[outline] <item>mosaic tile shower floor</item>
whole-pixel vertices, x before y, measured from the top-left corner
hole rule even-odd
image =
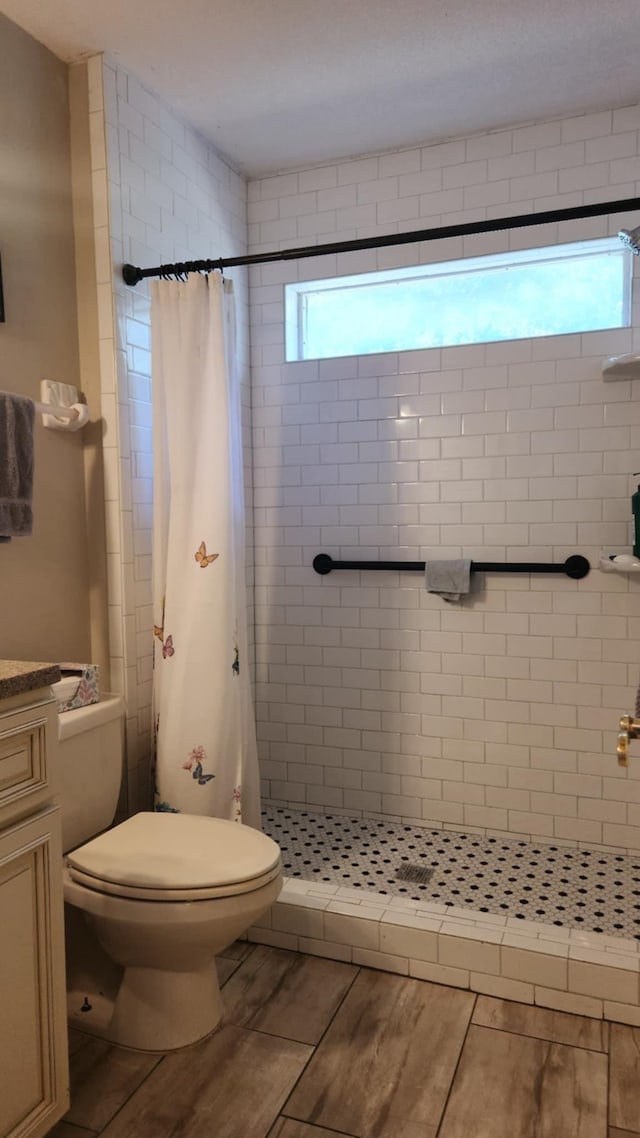
[[[483,912],[640,940],[640,859],[598,851],[416,827],[373,819],[358,819],[265,805],[262,812],[264,830],[280,845],[287,877],[341,885],[368,893],[435,902]],[[428,884],[396,879],[397,870],[408,865],[435,870]]]

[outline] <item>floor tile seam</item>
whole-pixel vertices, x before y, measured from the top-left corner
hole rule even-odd
[[[611,1027],[609,1027],[609,1033],[608,1040],[609,1044],[607,1056],[607,1083],[606,1106],[606,1117],[607,1129],[612,1126],[611,1117],[611,1097],[612,1075],[612,1059],[611,1036]]]
[[[502,1034],[509,1035],[519,1038],[528,1038],[532,1040],[544,1043],[550,1046],[563,1048],[585,1052],[595,1055],[601,1055],[605,1057],[607,1061],[606,1067],[608,1071],[609,1059],[609,1054],[605,1051],[586,1047],[580,1044],[566,1043],[540,1036],[534,1035],[527,1035],[507,1029],[499,1029]],[[493,1030],[490,1026],[476,1024],[475,1026]]]
[[[243,957],[239,959],[235,957],[225,955],[224,951],[217,954],[218,957],[221,957],[227,960],[231,960],[239,965],[243,963],[253,952],[256,946],[248,942],[242,942],[249,944],[249,949]]]
[[[317,1043],[312,1046],[311,1052],[278,1112],[286,1117],[294,1117],[296,1116],[286,1115],[286,1106],[297,1089],[302,1078],[307,1071],[309,1065],[312,1061],[334,1022],[362,969],[359,965],[348,965],[355,969],[353,976],[342,997],[336,1006],[333,1014],[327,1023]],[[297,1121],[307,1121],[303,1119],[294,1119]],[[346,1138],[353,1138],[347,1134]]]
[[[308,1044],[303,1045],[311,1048],[310,1053],[305,1060],[301,1070],[296,1079],[292,1088],[284,1092],[276,1108],[276,1112],[269,1123],[269,1128],[266,1132],[266,1138],[268,1138],[289,1100],[302,1077],[315,1053],[315,1046]],[[243,1028],[244,1031],[248,1031],[257,1036],[268,1036],[268,1032],[262,1031],[257,1031],[253,1028]],[[279,1039],[279,1036],[271,1036],[270,1039]],[[298,1040],[287,1040],[287,1042],[298,1042]]]
[[[302,1040],[296,1040],[273,1031],[255,1026],[252,1020],[259,1016],[264,1009],[265,1004],[281,991],[282,986],[286,980],[289,972],[289,967],[286,967],[259,1007],[250,1009],[247,1020],[237,1021],[230,1017],[234,1015],[237,1009],[233,1006],[229,1009],[224,1008],[222,1019],[218,1026],[233,1026],[272,1037],[285,1039],[291,1042],[296,1042],[311,1046],[315,1046]],[[280,960],[285,953],[288,960],[301,954],[297,950],[285,949],[254,945],[253,949],[260,947],[266,948],[267,959],[275,953]],[[239,970],[254,953],[254,951],[248,953],[231,975],[228,980],[237,974]]]
[[[170,1053],[163,1053],[159,1055],[157,1060],[146,1074],[138,1085],[125,1099],[101,1129],[97,1133],[101,1135],[110,1127],[118,1116],[141,1089],[152,1074],[154,1074]],[[127,1053],[131,1053],[147,1055],[153,1053],[140,1051],[129,1048],[123,1048]]]
[[[219,1026],[221,1027],[226,1026],[238,1028],[256,1035],[265,1036],[272,1039],[278,1039],[300,1045],[314,1050],[319,1044],[281,1034],[275,1031],[256,1027],[243,1023],[236,1023],[231,1021],[223,1020]]]
[[[440,1138],[442,1128],[446,1115],[449,1103],[458,1075],[469,1032],[473,1021],[479,997],[478,993],[473,993],[474,997],[464,1035],[452,1076],[441,1112],[435,1134],[435,1138]]]
[[[219,987],[221,991],[222,991],[231,978],[235,975],[243,961],[234,961],[236,966],[221,983],[219,981]],[[224,959],[230,959],[229,957]]]
[[[253,952],[257,945],[252,945],[251,953],[249,953],[240,960],[233,959],[233,956],[225,956],[224,960],[233,960],[233,962],[236,966],[222,982],[219,981],[219,987],[221,992],[223,988],[225,988],[233,976],[235,976],[239,968],[248,960],[249,956],[253,956]]]
[[[290,1114],[286,1114],[283,1108],[278,1117],[282,1117],[295,1122],[299,1122],[312,1130],[325,1131],[333,1135],[334,1134],[339,1138],[356,1138],[358,1137],[342,1130],[337,1130],[333,1127],[325,1125],[324,1123],[322,1127],[316,1127],[315,1123],[311,1123],[306,1120]],[[271,1130],[267,1136],[267,1138],[270,1138]]]
[[[338,963],[346,963],[349,967],[354,969],[353,975],[342,996],[336,1006],[334,1012],[327,1023],[315,1047],[319,1047],[340,1011],[355,982],[363,970],[364,966],[362,966],[347,962],[335,962]]]
[[[471,1025],[492,1030],[498,1031],[504,1034],[518,1036],[516,1037],[536,1039],[545,1042],[556,1044],[594,1053],[608,1055],[608,1050],[604,1047],[589,1047],[584,1044],[574,1043],[569,1043],[555,1039],[548,1038],[549,1036],[539,1033],[519,1031],[512,1028],[498,1027],[497,1025],[473,1021]],[[534,1008],[538,1005],[523,1005],[528,1008]],[[572,1015],[576,1013],[558,1013],[566,1015]],[[555,1009],[539,1009],[552,1011]],[[601,1021],[593,1020],[592,1022],[605,1022]]]
[[[609,1127],[618,1131],[624,1135],[628,1135],[628,1138],[637,1138],[638,1131],[628,1131],[625,1127],[615,1123],[611,1118],[611,1092],[613,1083],[613,1079],[611,1073],[614,1060],[611,1045],[611,1035],[613,1034],[610,1027],[610,1037],[608,1079],[607,1119]],[[640,1035],[640,1029],[632,1027],[631,1025],[612,1024],[611,1027],[626,1028],[631,1032],[638,1031]]]
[[[343,963],[355,970],[353,975],[330,1018],[316,1043],[308,1043],[304,1041],[294,1039],[263,1028],[254,1027],[249,1023],[232,1025],[241,1027],[277,1038],[282,1038],[294,1042],[302,1043],[306,1046],[317,1047],[323,1039],[341,1007],[358,975],[361,970],[361,966],[346,961],[334,963]],[[270,951],[281,952],[289,952],[292,956],[299,957],[310,960],[318,959],[308,953],[304,953],[297,949],[290,950],[288,949],[283,950],[278,948],[273,949],[271,946],[262,946],[268,947]],[[273,989],[265,1001],[267,1004],[274,994]],[[287,973],[284,973],[281,979],[281,983],[286,979]],[[254,949],[260,947],[259,945],[254,945]],[[241,961],[242,965],[245,961]]]
[[[214,1030],[191,1046],[195,1046],[211,1038],[224,1026],[232,1026],[249,1033],[265,1035],[271,1038],[282,1038],[286,1041],[296,1043],[310,1048],[310,1052],[298,1077],[297,1082],[315,1053],[315,1046],[307,1044],[302,1044],[297,1040],[291,1040],[285,1037],[273,1036],[272,1034],[248,1028],[243,1025],[230,1024],[226,1025],[222,1021]],[[115,1120],[124,1108],[143,1086],[149,1076],[157,1070],[163,1060],[174,1054],[180,1054],[189,1048],[180,1048],[175,1051],[161,1055],[158,1061],[148,1073],[137,1088],[120,1106],[106,1125],[97,1135],[101,1135]],[[273,1128],[278,1117],[282,1112],[282,1107],[292,1092],[291,1090],[278,1108],[274,1117],[269,1124],[269,1131]]]

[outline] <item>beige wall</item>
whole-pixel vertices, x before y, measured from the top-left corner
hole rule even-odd
[[[0,15],[0,254],[2,262],[6,323],[0,325],[0,389],[39,398],[39,382],[45,377],[80,385],[71,190],[67,67],[45,48]],[[88,542],[85,518],[83,435],[44,430],[37,416],[33,537],[15,540],[0,547],[0,657],[26,659],[88,659],[90,655]]]

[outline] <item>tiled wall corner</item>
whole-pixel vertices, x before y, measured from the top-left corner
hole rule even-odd
[[[103,404],[112,685],[127,696],[127,735],[128,811],[148,808],[150,801],[150,773],[152,650],[151,565],[152,486],[150,315],[148,283],[129,289],[122,280],[121,269],[124,261],[144,266],[194,258],[239,255],[246,253],[246,184],[192,128],[113,60],[94,56],[89,62],[94,190],[97,220],[95,237],[99,276],[99,309]],[[246,273],[234,270],[238,324],[238,352],[245,434],[245,478],[249,519],[251,509],[250,394],[248,374],[248,307]],[[252,545],[248,545],[248,595],[252,603]],[[252,608],[248,627],[253,631]]]
[[[111,686],[114,691],[124,693],[121,653],[123,609],[123,568],[120,556],[122,545],[121,520],[119,506],[121,491],[119,460],[119,425],[115,414],[116,386],[116,349],[115,322],[112,289],[112,270],[109,254],[111,224],[108,195],[107,150],[102,57],[98,55],[87,59],[87,75],[91,176],[94,231],[94,250],[96,270],[100,395],[104,426],[102,445],[104,477],[107,570],[107,590]]]

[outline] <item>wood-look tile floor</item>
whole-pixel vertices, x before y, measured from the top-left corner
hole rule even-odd
[[[209,1038],[182,1051],[160,1056],[121,1050],[74,1031],[70,1038],[71,1108],[49,1138],[296,1138],[640,1138],[640,1030],[522,1005],[382,972],[287,951],[237,943],[218,960],[226,1011],[222,1026]]]

